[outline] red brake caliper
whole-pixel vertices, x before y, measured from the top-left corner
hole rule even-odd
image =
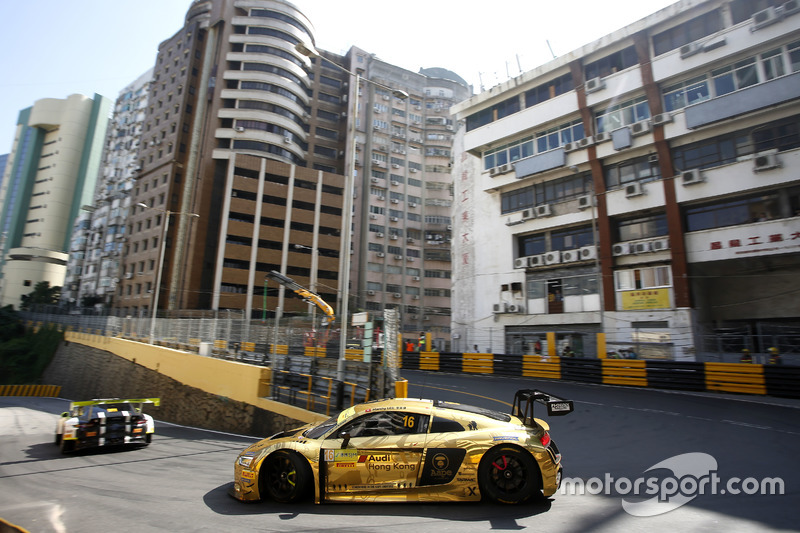
[[[507,468],[508,462],[506,457],[502,456],[501,458],[503,462],[503,466],[502,467],[497,464],[497,462],[492,462],[493,466],[499,470],[504,470]]]

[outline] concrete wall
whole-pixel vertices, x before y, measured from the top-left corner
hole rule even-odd
[[[61,397],[76,400],[115,397],[161,397],[161,407],[148,407],[147,412],[158,420],[204,428],[263,437],[327,417],[263,398],[268,393],[269,369],[235,362],[220,360],[136,342],[87,334],[67,333],[65,342],[61,345],[43,377],[45,383],[62,386]]]

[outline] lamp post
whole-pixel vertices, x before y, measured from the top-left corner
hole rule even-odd
[[[161,238],[161,243],[158,264],[156,280],[154,291],[154,296],[151,307],[152,308],[150,330],[150,344],[154,344],[155,330],[157,312],[165,253],[166,245],[166,241],[171,215],[186,215],[192,217],[199,217],[199,215],[194,213],[176,212],[171,211],[149,206],[140,201],[137,205],[146,209],[153,209],[164,213],[165,217]]]
[[[340,249],[340,291],[339,314],[341,322],[340,327],[340,334],[339,357],[337,367],[337,380],[343,380],[345,367],[349,305],[349,292],[353,214],[353,199],[355,191],[355,183],[357,144],[356,140],[359,105],[359,94],[361,81],[389,91],[396,97],[404,100],[408,98],[408,94],[404,91],[395,89],[362,77],[358,72],[353,72],[329,60],[328,63],[355,79],[355,84],[352,101],[353,105],[350,117],[351,125],[348,137],[350,156],[350,164],[345,171],[345,178],[342,232],[342,243]],[[312,47],[300,42],[294,47],[299,53],[308,57],[321,59],[321,55]]]

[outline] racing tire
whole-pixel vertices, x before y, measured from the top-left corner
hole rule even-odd
[[[57,433],[55,436],[55,440],[54,441],[56,445],[60,445],[62,441],[62,435]]]
[[[62,439],[60,443],[60,449],[62,454],[73,452],[75,450],[76,442],[75,440],[66,440]]]
[[[153,434],[152,433],[148,433],[145,437],[145,445],[147,445],[151,443]]]
[[[311,469],[307,461],[297,453],[287,450],[278,450],[267,457],[262,465],[259,476],[262,492],[266,492],[272,500],[281,503],[293,503],[304,499],[308,497],[313,486]]]
[[[525,451],[512,446],[498,446],[489,450],[482,459],[479,466],[478,479],[481,493],[496,502],[508,504],[518,504],[523,503],[540,494],[541,486],[541,473],[533,457]]]

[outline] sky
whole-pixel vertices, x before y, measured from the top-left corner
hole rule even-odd
[[[483,3],[449,0],[409,0],[377,3],[372,0],[296,0],[292,2],[314,23],[317,47],[341,54],[353,44],[387,62],[415,72],[421,68],[442,67],[459,74],[479,92],[481,84],[487,89],[594,41],[667,6],[676,0],[571,0],[567,1],[519,0],[495,0]],[[96,93],[115,100],[121,90],[154,65],[158,44],[180,29],[191,0],[2,0],[2,15],[0,19],[0,45],[3,76],[0,80],[0,154],[10,152],[18,113],[42,98],[63,98],[76,93],[92,96]]]

